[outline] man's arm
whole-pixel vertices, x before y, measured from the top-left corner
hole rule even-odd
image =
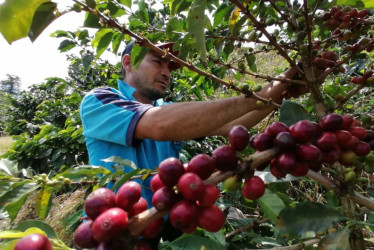
[[[145,112],[136,127],[135,134],[135,138],[140,139],[148,138],[160,141],[179,140],[186,140],[211,135],[227,135],[232,126],[238,124],[242,124],[247,127],[252,126],[268,115],[276,107],[273,105],[258,111],[257,100],[240,95],[236,97],[212,101],[176,103],[158,107],[154,107]],[[271,82],[257,94],[265,98],[270,98],[275,101],[280,102],[282,98],[282,94],[288,85],[278,82]]]

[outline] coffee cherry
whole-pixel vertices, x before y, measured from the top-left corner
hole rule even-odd
[[[182,230],[189,228],[192,223],[196,220],[198,215],[198,211],[197,207],[195,203],[184,200],[182,200],[175,204],[170,211],[169,216],[170,221],[173,227]]]
[[[239,151],[243,150],[248,146],[249,140],[249,136],[248,131],[244,126],[238,125],[232,128],[229,133],[229,140],[230,144],[235,150]]]
[[[342,165],[347,166],[351,166],[353,163],[356,157],[356,154],[351,150],[345,150],[347,151],[342,151],[339,161]]]
[[[308,173],[309,167],[305,162],[298,161],[297,160],[295,169],[291,172],[289,173],[292,175],[296,177],[300,177],[304,176]]]
[[[131,208],[127,210],[128,216],[129,217],[130,217],[134,216],[143,212],[148,209],[148,204],[145,198],[141,197],[140,198]]]
[[[92,248],[96,247],[99,243],[94,239],[93,234],[92,227],[93,221],[91,220],[87,220],[80,224],[74,233],[74,244],[80,248]]]
[[[344,145],[340,146],[343,148],[348,149],[352,149],[352,150],[356,148],[360,141],[356,136],[352,136],[349,141],[346,141]]]
[[[358,10],[355,8],[353,9],[349,12],[349,15],[352,17],[350,18],[354,18],[357,17],[358,13]]]
[[[369,142],[373,140],[374,140],[374,131],[372,130],[366,130],[366,137],[364,139],[365,142]]]
[[[19,240],[17,242],[14,248],[14,250],[52,250],[52,245],[48,238],[44,235],[39,233],[33,233],[25,236]]]
[[[162,182],[159,176],[159,174],[157,174],[153,176],[150,182],[150,186],[152,191],[155,192],[159,189],[165,186]]]
[[[179,159],[172,157],[171,157],[164,160],[159,164],[158,171],[159,176],[161,180],[165,185],[165,186],[172,187],[177,184],[178,180],[181,175],[185,173],[185,170],[182,163]]]
[[[211,157],[205,154],[198,154],[192,158],[188,164],[186,171],[189,172],[197,174],[200,178],[204,180],[210,177],[211,175],[214,171],[216,167],[215,160]]]
[[[116,197],[115,195],[110,189],[106,188],[98,188],[88,195],[84,203],[84,209],[88,217],[92,219],[93,220],[99,216],[102,213],[107,210],[116,206]]]
[[[295,139],[298,143],[305,143],[310,141],[315,138],[317,132],[317,128],[315,124],[313,122],[306,120],[301,120],[290,127],[291,134]]]
[[[361,141],[361,143],[360,141],[354,150],[353,150],[356,155],[359,156],[364,156],[369,154],[371,150],[371,147],[369,143]]]
[[[199,208],[198,215],[198,225],[202,228],[210,232],[217,232],[224,226],[225,218],[223,212],[215,205],[213,204],[207,207],[203,207]]]
[[[210,185],[205,185],[202,197],[199,200],[199,206],[209,206],[215,203],[219,196],[220,195],[220,191],[216,186],[209,184]]]
[[[296,150],[296,142],[293,136],[288,132],[280,132],[276,137],[274,141],[276,146],[282,151],[293,151],[295,148]]]
[[[267,133],[271,135],[275,138],[279,133],[284,132],[290,132],[289,127],[285,124],[281,122],[275,122],[273,123],[267,127]]]
[[[217,169],[218,169],[222,171],[228,171],[233,170],[236,168],[237,164],[236,152],[234,148],[230,146],[223,145],[215,149],[212,154],[213,159],[215,160]]]
[[[264,151],[264,150],[272,148],[274,145],[273,138],[270,134],[266,133],[260,133],[254,138],[253,142],[253,146],[256,150],[260,151]]]
[[[194,232],[198,226],[198,224],[197,219],[195,220],[193,220],[188,228],[182,229],[181,231],[185,233],[190,234]]]
[[[203,195],[205,186],[201,178],[197,175],[193,173],[184,173],[179,179],[177,184],[179,192],[181,193],[186,200],[193,201],[199,200]]]
[[[348,129],[352,126],[353,122],[353,118],[354,119],[352,115],[348,114],[347,115],[343,115],[342,117],[343,121],[341,127],[342,130],[350,130]]]
[[[359,76],[361,77],[355,77],[351,78],[351,83],[358,84],[365,84],[366,82],[366,78]]]
[[[341,155],[341,151],[340,151],[339,147],[335,147],[335,148],[329,151],[325,152],[322,153],[322,161],[323,163],[332,164],[338,161]]]
[[[141,188],[140,184],[134,181],[128,181],[121,186],[116,195],[116,202],[117,206],[127,211],[128,210],[137,202],[141,196]]]
[[[242,182],[240,181],[238,181],[237,177],[232,176],[232,177],[227,178],[223,183],[223,186],[225,190],[230,191],[235,191],[240,189],[242,184]]]
[[[317,147],[323,151],[328,151],[334,148],[337,144],[337,139],[335,134],[331,132],[325,132],[316,142]]]
[[[134,250],[152,250],[152,247],[146,242],[142,240],[141,240],[139,241],[138,241],[137,245],[136,245]]]
[[[124,249],[128,249],[128,243],[119,236],[104,242],[101,242],[95,250],[115,250]]]
[[[366,129],[362,127],[356,126],[352,126],[349,130],[349,131],[352,135],[357,137],[360,140],[364,140],[366,136]]]
[[[155,208],[160,211],[165,210],[170,210],[174,204],[178,201],[178,197],[172,189],[167,187],[163,187],[159,189],[153,194],[152,201],[152,203]]]
[[[311,144],[301,144],[303,145],[298,145],[297,150],[297,154],[299,158],[300,159],[306,162],[319,161],[322,159],[322,154],[319,148]]]
[[[128,222],[128,217],[127,213],[123,210],[119,208],[110,208],[104,212],[99,215],[94,221],[92,227],[93,235],[96,240],[100,242],[108,241],[116,236],[123,230],[127,228]]]
[[[293,153],[287,152],[279,154],[276,158],[275,157],[277,168],[282,172],[289,173],[295,169],[297,160],[295,154]]]
[[[270,171],[273,176],[277,178],[281,178],[285,177],[287,173],[283,170],[278,167],[276,159],[272,159],[274,160],[271,160],[270,165]]]
[[[162,218],[160,218],[154,221],[146,227],[146,228],[141,234],[144,238],[149,239],[153,238],[160,234],[164,226],[164,219]]]
[[[264,194],[265,190],[265,185],[263,181],[260,177],[256,176],[253,176],[245,180],[242,190],[242,195],[246,198],[254,201],[261,197]]]
[[[340,129],[343,122],[343,120],[341,116],[337,114],[331,113],[322,118],[322,120],[320,124],[323,130],[328,131],[334,131]]]
[[[359,18],[363,18],[368,14],[368,10],[366,9],[361,10],[359,13],[358,11],[357,17]]]

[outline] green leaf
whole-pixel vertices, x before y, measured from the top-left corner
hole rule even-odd
[[[160,249],[166,250],[167,249],[179,250],[190,249],[202,249],[203,246],[206,249],[223,250],[227,248],[225,247],[210,238],[193,235],[192,235],[185,234],[180,237],[172,242],[167,241],[163,243],[162,244]]]
[[[85,69],[87,69],[90,65],[94,58],[93,57],[91,54],[85,54],[82,58],[82,63]]]
[[[126,166],[130,167],[135,170],[137,167],[133,161],[125,159],[119,156],[113,156],[105,159],[103,159],[100,161],[114,163],[124,166]]]
[[[98,28],[98,29],[102,28],[102,27],[99,22],[99,17],[89,12],[86,12],[85,20],[83,25],[85,26],[83,27],[94,28]]]
[[[0,249],[5,250],[14,250],[16,243],[17,245],[18,240],[17,238],[17,240],[5,241],[0,243]]]
[[[35,209],[36,214],[42,219],[44,220],[47,216],[50,210],[52,203],[52,194],[55,187],[53,186],[46,186],[40,190],[36,198]]]
[[[25,195],[21,197],[21,198],[16,201],[9,203],[5,208],[12,222],[15,218],[16,218],[18,213],[24,204],[29,194],[25,194]]]
[[[113,53],[117,53],[121,43],[124,39],[124,34],[120,33],[116,33],[113,37],[112,43],[112,47]]]
[[[69,232],[74,232],[74,231],[79,223],[80,225],[81,220],[80,218],[82,217],[84,212],[83,209],[81,209],[69,217],[65,220],[64,219],[64,224],[66,228]]]
[[[97,48],[97,53],[96,58],[99,58],[101,55],[107,48],[111,42],[113,35],[114,34],[112,30],[107,28],[103,28],[105,29],[100,29],[100,30],[96,32],[95,37],[92,41],[92,46]]]
[[[117,0],[118,2],[130,8],[131,8],[132,0]]]
[[[350,232],[348,228],[343,228],[345,229],[338,230],[333,233],[327,235],[322,238],[318,245],[317,249],[332,250],[338,249],[341,250],[351,250],[349,238],[350,236]]]
[[[305,109],[300,105],[296,103],[289,101],[285,100],[287,101],[283,101],[280,109],[280,113],[279,120],[289,126],[290,126],[301,120],[313,120],[313,117],[305,111]]]
[[[147,47],[141,46],[136,46],[138,45],[134,44],[131,53],[131,62],[135,70],[137,67],[141,62],[144,59],[145,55],[151,50]]]
[[[0,184],[0,197],[6,193],[7,192],[8,192],[10,187],[14,184],[13,182],[9,182],[1,181]]]
[[[55,15],[55,10],[57,6],[57,4],[53,2],[46,2],[42,4],[41,4],[36,11],[33,17],[32,23],[28,34],[29,37],[32,42],[36,40],[38,36],[42,33],[47,26],[55,20],[58,16]]]
[[[46,234],[48,238],[54,239],[58,239],[58,237],[54,230],[51,226],[44,222],[39,220],[26,220],[21,222],[13,229],[15,230],[24,231],[30,228],[35,228],[35,227],[40,229]]]
[[[149,23],[149,16],[147,11],[147,7],[144,0],[139,0],[138,3],[139,10],[136,12],[142,21],[146,23]]]
[[[29,32],[34,14],[35,12],[42,3],[49,2],[49,0],[7,0],[0,5],[0,32],[10,45],[14,41],[22,38],[27,36]]]
[[[257,201],[257,202],[267,218],[273,223],[275,224],[277,220],[277,217],[281,210],[285,208],[286,207],[283,201],[274,193],[268,189],[266,189],[264,195],[260,198]]]
[[[31,193],[36,190],[39,186],[38,184],[26,181],[24,182],[16,183],[12,185],[9,189],[10,190],[0,197],[0,212],[2,211],[4,207],[8,205],[9,203],[16,202],[20,199],[22,199],[24,195],[27,195]]]
[[[64,177],[72,179],[76,178],[89,177],[95,176],[99,174],[108,174],[112,172],[110,170],[105,168],[106,167],[87,165],[83,165],[81,166],[68,169],[62,173],[55,176],[54,179],[56,179],[60,176],[64,176]]]
[[[58,50],[62,51],[60,52],[65,52],[75,47],[76,45],[76,43],[74,41],[70,40],[65,40],[61,42],[58,48]]]
[[[205,10],[207,1],[205,0],[194,0],[188,13],[187,23],[188,31],[192,34],[194,35],[195,43],[195,47],[199,53],[200,55],[201,60],[205,63],[207,62],[206,53],[205,37],[204,28]]]
[[[317,233],[326,231],[332,227],[333,223],[339,219],[339,214],[335,211],[331,209],[324,205],[317,203],[312,203],[309,202],[305,203],[298,203],[291,207],[287,207],[281,211],[278,217],[277,223],[277,227],[279,231],[282,235],[286,234],[291,236],[303,238],[307,238],[314,237]]]
[[[17,173],[18,169],[16,164],[9,160],[4,158],[5,159],[0,159],[0,171],[6,173],[8,175],[13,176]]]
[[[214,20],[213,25],[214,28],[221,23],[221,21],[225,18],[227,19],[232,11],[234,7],[233,5],[221,4],[218,8],[214,16]]]

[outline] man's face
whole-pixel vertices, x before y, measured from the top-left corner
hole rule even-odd
[[[139,65],[136,70],[131,72],[126,79],[130,85],[134,86],[137,90],[137,94],[144,98],[153,101],[163,97],[167,88],[170,83],[170,77],[169,60],[163,58],[159,55],[153,52],[149,52],[145,57]]]

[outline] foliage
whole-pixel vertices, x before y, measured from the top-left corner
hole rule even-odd
[[[134,51],[135,65],[139,63],[146,52],[152,48],[151,43],[170,41],[176,42],[175,49],[179,51],[179,58],[185,67],[175,73],[176,81],[171,84],[168,100],[179,101],[203,100],[250,93],[252,98],[258,98],[253,90],[258,81],[279,80],[278,75],[289,65],[299,72],[299,79],[284,79],[289,85],[288,94],[296,93],[283,103],[276,117],[290,125],[301,119],[319,120],[327,113],[353,114],[368,130],[373,128],[371,116],[373,111],[373,82],[351,83],[353,77],[362,78],[365,73],[373,68],[372,9],[366,19],[354,19],[356,23],[335,24],[341,16],[332,14],[332,7],[338,4],[350,11],[354,7],[361,9],[374,7],[373,1],[351,1],[347,0],[327,1],[275,1],[169,0],[163,1],[91,1],[89,6],[78,1],[79,9],[71,7],[71,11],[86,11],[85,27],[96,29],[92,40],[86,30],[75,32],[56,31],[53,36],[64,38],[59,48],[63,53],[77,46],[81,46],[81,57],[72,57],[71,79],[65,80],[52,78],[45,84],[35,88],[29,93],[23,93],[23,103],[13,100],[14,120],[10,120],[14,134],[20,134],[16,143],[4,157],[18,161],[17,166],[3,160],[2,175],[6,189],[0,194],[1,208],[6,210],[13,219],[29,193],[36,190],[46,199],[37,206],[39,216],[44,218],[48,210],[48,202],[55,189],[50,188],[74,183],[78,185],[103,186],[113,179],[116,187],[133,177],[146,178],[150,173],[137,169],[127,174],[120,172],[122,161],[116,163],[116,172],[108,173],[103,169],[92,166],[71,167],[87,162],[79,119],[76,111],[81,97],[86,91],[104,82],[112,86],[119,77],[119,71],[106,64],[96,61],[105,50],[117,53],[122,43],[135,39],[141,46]],[[193,248],[197,245],[217,249],[223,248],[236,249],[295,245],[322,236],[319,247],[347,247],[338,244],[349,241],[349,230],[358,235],[356,243],[351,239],[351,245],[363,242],[363,232],[370,237],[374,234],[372,212],[358,211],[357,206],[372,206],[373,194],[371,184],[373,180],[364,167],[373,163],[368,157],[358,158],[359,162],[344,170],[341,165],[325,166],[320,173],[316,173],[315,179],[288,177],[276,180],[267,169],[259,175],[268,183],[266,194],[257,201],[246,201],[239,191],[232,192],[224,189],[220,183],[221,195],[218,204],[227,212],[227,223],[220,232],[213,234],[200,230],[191,235],[185,235],[173,242],[166,242],[161,246],[166,249]],[[28,10],[35,13],[35,18],[30,21],[30,13],[26,12],[17,18],[30,25],[27,33],[22,29],[11,35],[0,25],[0,31],[9,43],[28,34],[32,41],[53,20],[59,15],[48,1],[31,1]],[[187,142],[184,153],[184,162],[197,153],[212,151],[219,144],[227,143],[224,139],[214,138],[207,141]],[[260,67],[264,54],[269,55],[279,54],[282,59],[274,70]],[[0,17],[11,4],[13,11],[20,10],[21,0],[8,1],[0,9]],[[337,58],[327,68],[320,64],[326,52],[332,52]],[[310,93],[299,98],[300,79],[307,83]],[[353,182],[344,180],[345,171],[352,171],[360,175]],[[344,188],[345,194],[328,192],[325,186]],[[249,149],[239,156],[243,160],[255,150]],[[37,18],[43,13],[49,15],[47,21]],[[51,171],[48,177],[36,174]],[[103,175],[98,183],[96,174]],[[317,68],[322,70],[317,74],[312,73]],[[345,193],[356,200],[349,200]],[[18,21],[10,24],[17,27]],[[96,51],[90,51],[91,44]],[[121,23],[124,17],[126,25]]]

